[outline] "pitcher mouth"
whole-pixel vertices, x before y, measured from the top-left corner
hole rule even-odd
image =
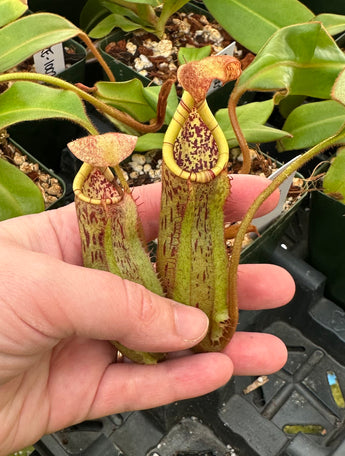
[[[113,187],[119,194],[112,196],[107,196],[103,198],[97,198],[88,196],[83,192],[83,188],[86,181],[90,176],[93,171],[98,169],[109,183],[115,183],[115,177],[109,168],[96,168],[90,165],[91,164],[84,163],[79,170],[73,182],[73,190],[76,198],[84,202],[95,205],[109,205],[116,204],[122,200],[123,193],[117,185]]]
[[[189,93],[185,91],[179,106],[169,126],[164,139],[162,151],[165,164],[170,171],[179,177],[183,179],[201,183],[206,183],[211,181],[225,169],[228,163],[229,157],[229,150],[226,138],[209,108],[205,100],[197,104]],[[216,143],[218,150],[218,156],[215,165],[211,168],[195,172],[186,171],[177,164],[174,155],[174,144],[180,131],[193,108],[195,108],[203,121],[210,131]]]

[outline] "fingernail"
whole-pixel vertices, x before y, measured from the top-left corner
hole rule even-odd
[[[175,305],[175,322],[176,328],[178,335],[182,337],[185,341],[190,342],[196,342],[202,339],[206,335],[208,327],[208,319],[205,313],[200,310],[193,307],[188,306],[177,303]]]

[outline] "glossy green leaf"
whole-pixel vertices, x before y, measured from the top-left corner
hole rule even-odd
[[[279,142],[278,147],[279,151],[291,150],[307,148],[314,146],[323,140],[335,134],[345,122],[345,107],[341,104],[332,100],[326,100],[302,105],[295,109],[288,117],[282,128],[292,134],[292,138],[284,138]]]
[[[253,62],[242,73],[235,89],[241,93],[247,90],[262,90],[279,91],[286,95],[304,95],[319,98],[330,98],[331,90],[336,78],[345,65],[345,55],[319,22],[310,22],[310,23],[288,26],[275,33],[258,54]]]
[[[345,105],[345,67],[340,73],[337,78],[332,89],[332,98],[337,101]]]
[[[19,0],[0,0],[0,27],[1,27],[15,20],[24,14],[24,12],[29,8],[25,5]]]
[[[133,2],[131,1],[122,1],[118,3],[115,1],[88,0],[83,8],[80,18],[80,23],[81,27],[93,36],[95,34],[104,36],[113,29],[115,20],[120,23],[122,22],[128,31],[137,29],[141,25],[149,25],[144,16],[140,17],[140,6],[158,6],[158,0],[142,0]],[[120,17],[108,19],[109,13],[110,12],[118,16],[123,16],[123,21]],[[135,28],[130,28],[130,22],[125,21],[125,18],[129,19],[133,24],[137,24]],[[101,23],[104,19],[105,21],[101,26]]]
[[[340,73],[337,78],[332,89],[332,99],[339,102],[340,103],[344,106],[345,106],[345,67]],[[344,144],[345,142],[345,122],[337,134],[337,144]]]
[[[79,29],[66,19],[57,15],[48,13],[37,13],[19,19],[7,25],[0,30],[0,73],[8,70],[40,50],[73,37],[79,33]]]
[[[247,141],[253,143],[257,143],[275,141],[290,134],[284,131],[269,127],[264,125],[267,121],[273,110],[274,104],[272,99],[262,102],[255,102],[240,106],[236,108],[239,123]],[[231,126],[227,109],[220,109],[215,115],[216,119],[223,131],[230,147],[235,147],[238,143],[235,134]]]
[[[121,6],[115,2],[109,1],[101,1],[100,3],[102,7],[106,8],[111,14],[108,15],[101,20],[99,22],[88,34],[93,38],[102,38],[111,32],[115,27],[119,27],[124,31],[128,32],[142,28],[148,31],[155,31],[152,27],[152,23],[146,19],[145,8],[141,15],[140,10],[142,8],[142,4],[137,4],[137,10],[134,11],[128,7]]]
[[[273,142],[277,141],[282,138],[289,136],[288,132],[267,126],[249,122],[241,128],[246,139],[250,143],[262,143]],[[230,148],[237,146],[238,142],[234,135],[227,137],[228,143]]]
[[[140,25],[134,22],[129,20],[122,16],[114,14],[110,14],[100,21],[95,27],[90,30],[89,35],[92,38],[97,39],[105,37],[108,34],[116,27],[118,27],[127,32],[135,30],[141,27]]]
[[[84,109],[82,102],[76,94],[72,92],[53,88],[27,81],[17,81],[10,88],[0,95],[0,129],[5,128],[13,124],[24,121],[51,118],[62,118],[67,119],[80,125],[90,132],[95,129],[86,115]]]
[[[262,102],[254,102],[239,106],[236,109],[238,119],[245,122],[247,118],[257,123],[264,124],[268,119],[272,113],[274,108],[274,104],[273,99],[270,99]],[[230,124],[229,116],[227,107],[216,111],[215,117],[222,129],[228,128]]]
[[[283,98],[279,103],[279,111],[282,116],[286,119],[292,111],[298,107],[299,106],[303,104],[306,98],[304,95],[287,95],[289,96]]]
[[[164,137],[164,133],[148,133],[139,137],[136,144],[135,149],[138,152],[144,152],[155,149],[162,149]]]
[[[88,0],[84,6],[82,10],[80,15],[79,22],[81,28],[88,33],[100,21],[108,14],[108,9],[103,6],[102,5],[100,0]]]
[[[0,158],[0,220],[4,220],[22,215],[44,211],[44,200],[41,192],[31,179],[13,165]]]
[[[99,82],[95,84],[97,91],[95,95],[97,98],[108,104],[124,111],[131,115],[141,122],[145,122],[155,117],[156,114],[146,99],[143,93],[143,83],[138,79],[133,79],[129,81],[119,82]]]
[[[331,35],[335,35],[339,33],[342,33],[345,29],[345,16],[343,15],[331,14],[321,14],[316,16],[313,20],[322,22],[324,26]]]
[[[288,25],[300,23],[308,21],[312,19],[314,15],[309,9],[297,0],[205,0],[204,2],[207,8],[215,18],[232,37],[238,42],[251,51],[256,54],[269,38],[278,30]]]
[[[326,174],[323,181],[323,188],[325,193],[334,194],[338,196],[342,195],[341,202],[345,204],[345,148],[343,148],[338,151],[336,158],[332,161],[331,165]]]
[[[146,22],[143,17],[142,19],[136,12],[131,9],[127,7],[121,6],[111,1],[101,1],[101,4],[110,12],[116,15],[120,15],[134,22],[139,24],[142,23],[146,23]],[[149,25],[148,23],[145,25]]]
[[[176,91],[176,87],[173,85],[170,91],[167,101],[167,106],[165,116],[165,124],[169,124],[172,118],[177,107],[179,102]],[[143,87],[143,93],[145,98],[151,107],[152,109],[156,111],[157,104],[158,102],[159,94],[161,86],[153,86]]]
[[[190,48],[184,47],[179,48],[178,55],[178,60],[180,65],[187,63],[191,61],[200,60],[210,55],[212,50],[210,45],[199,48],[195,48],[191,47]]]

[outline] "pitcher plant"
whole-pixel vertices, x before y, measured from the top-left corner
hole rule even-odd
[[[109,271],[143,285],[152,291],[188,305],[197,306],[209,316],[210,324],[207,336],[195,349],[199,351],[218,351],[228,343],[237,326],[237,308],[229,309],[228,270],[228,259],[224,234],[224,221],[223,208],[230,191],[230,181],[226,171],[229,158],[228,145],[223,133],[208,107],[206,100],[206,94],[214,77],[224,82],[237,78],[241,72],[239,60],[229,56],[215,57],[181,66],[178,73],[178,79],[184,89],[184,94],[166,133],[163,148],[162,193],[156,272],[149,257],[137,208],[119,165],[134,150],[136,137],[118,133],[109,133],[81,138],[69,144],[69,148],[77,157],[85,162],[75,178],[74,189],[82,244],[83,258],[85,266]],[[135,352],[114,341],[115,346],[127,357],[136,362],[154,363],[165,358],[165,354]]]

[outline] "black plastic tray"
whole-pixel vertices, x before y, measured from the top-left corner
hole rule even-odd
[[[345,405],[343,395],[345,391],[345,312],[333,302],[324,297],[325,277],[302,259],[306,249],[305,228],[307,224],[307,213],[301,210],[281,241],[285,248],[279,246],[266,260],[287,268],[296,280],[297,290],[294,299],[286,306],[280,309],[251,312],[241,311],[239,330],[265,331],[278,336],[287,344],[289,355],[287,363],[278,373],[270,375],[267,383],[248,394],[242,391],[256,379],[251,377],[235,377],[227,385],[211,394],[195,399],[182,401],[154,409],[113,415],[81,424],[42,438],[35,446],[37,456],[72,456],[76,455],[93,456],[291,456],[341,456],[345,454]]]

